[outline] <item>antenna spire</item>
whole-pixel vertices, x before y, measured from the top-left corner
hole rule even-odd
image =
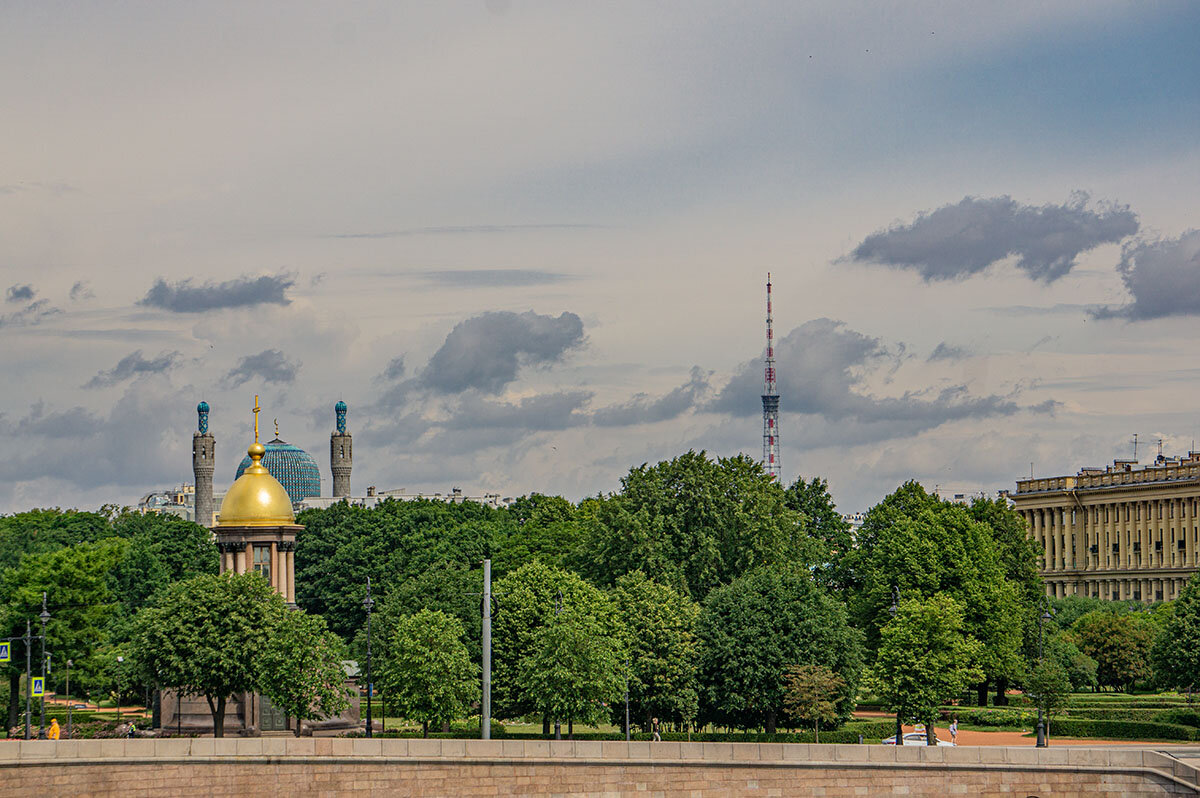
[[[776,481],[781,481],[781,466],[779,452],[779,413],[780,399],[776,387],[776,377],[773,332],[772,299],[772,288],[770,272],[767,276],[766,355],[764,373],[764,392],[762,396],[764,429],[763,436],[763,466],[767,474]]]

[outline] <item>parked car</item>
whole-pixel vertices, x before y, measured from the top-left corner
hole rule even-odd
[[[928,744],[925,732],[910,732],[903,735],[901,746],[923,746]],[[895,745],[895,734],[881,741],[885,745]],[[954,743],[938,739],[937,746],[953,746]]]

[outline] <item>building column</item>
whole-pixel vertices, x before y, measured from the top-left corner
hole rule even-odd
[[[270,545],[271,556],[270,577],[271,587],[281,594],[283,593],[280,577],[279,562],[279,553],[277,543],[273,541]]]
[[[287,595],[287,600],[291,603],[295,603],[294,582],[294,545],[286,552],[287,564],[286,573]]]
[[[244,565],[242,573],[252,572],[254,567],[253,554],[253,545],[248,542],[245,545],[244,551],[242,554],[244,561]]]
[[[1185,567],[1195,567],[1195,542],[1192,529],[1193,517],[1193,498],[1184,498],[1182,502],[1180,524],[1185,543],[1185,558],[1184,563]]]
[[[1154,523],[1154,502],[1148,501],[1142,501],[1143,507],[1141,529],[1142,569],[1152,567],[1154,555],[1151,529]]]
[[[1038,541],[1043,551],[1043,558],[1042,567],[1044,571],[1048,571],[1052,570],[1051,547],[1046,521],[1046,511],[1042,509],[1036,509],[1034,513]]]

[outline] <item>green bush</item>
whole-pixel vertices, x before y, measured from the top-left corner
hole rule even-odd
[[[1159,723],[1175,724],[1188,726],[1196,728],[1200,728],[1200,709],[1181,707],[1158,711],[1154,714],[1153,721]]]
[[[1191,741],[1200,739],[1200,729],[1178,724],[1127,721],[1056,718],[1050,725],[1050,730],[1054,736],[1073,738],[1099,738],[1133,740],[1170,740]]]
[[[1018,728],[1029,727],[1036,722],[1036,712],[1027,709],[943,707],[940,711],[940,717],[944,720],[948,720],[953,717],[957,717],[960,724],[989,727],[1006,728]]]
[[[690,742],[736,742],[811,743],[815,740],[812,732],[766,734],[762,733],[738,732],[728,733],[705,732],[690,734]],[[821,732],[820,739],[822,743],[858,743],[860,735],[866,740],[877,740],[892,734],[894,730],[894,721],[869,722],[855,722],[841,729]],[[492,727],[492,739],[535,740],[547,739],[543,734],[532,732],[509,732],[500,727]],[[592,741],[624,741],[623,731],[609,732],[578,732],[573,735],[573,740]],[[478,738],[478,728],[471,733],[460,731],[430,733],[430,738]],[[388,731],[377,735],[382,737],[417,738],[421,736],[420,731],[410,730],[401,732]],[[663,732],[661,736],[664,741],[689,741],[687,733],[672,732]],[[638,732],[630,738],[637,741],[652,741],[652,734]],[[567,740],[567,732],[563,729],[563,738]]]

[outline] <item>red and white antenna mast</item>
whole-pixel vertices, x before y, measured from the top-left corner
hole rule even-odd
[[[767,344],[764,377],[764,392],[762,396],[764,430],[763,435],[763,466],[768,475],[777,481],[781,481],[781,467],[779,451],[779,412],[780,398],[776,389],[775,356],[774,347],[770,272],[768,274],[767,287],[767,304],[766,327]]]

